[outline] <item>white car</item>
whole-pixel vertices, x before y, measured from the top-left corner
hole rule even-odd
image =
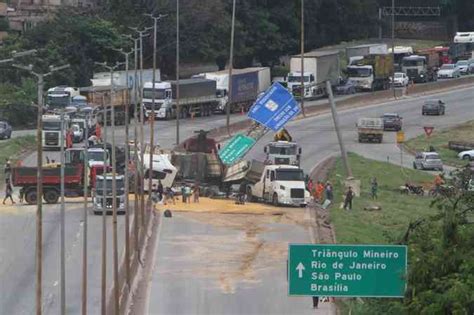
[[[437,74],[438,79],[449,78],[458,78],[461,76],[459,67],[458,67],[454,64],[443,64],[439,70]]]
[[[459,60],[456,64],[456,65],[459,69],[461,74],[468,74],[469,72],[469,61],[467,60]]]
[[[458,154],[458,156],[460,159],[467,160],[474,160],[474,150],[466,150],[468,151],[463,151]]]
[[[457,32],[454,38],[454,43],[470,43],[474,42],[474,32]]]
[[[408,85],[409,81],[409,79],[407,75],[403,72],[395,72],[394,74],[394,78],[393,82],[394,86],[402,87],[406,87]]]

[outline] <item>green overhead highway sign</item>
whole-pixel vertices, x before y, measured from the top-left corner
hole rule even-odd
[[[406,286],[407,247],[402,245],[368,245],[290,244],[288,252],[288,269],[289,295],[327,296],[336,297],[403,297]]]
[[[219,151],[219,155],[223,163],[227,165],[233,164],[235,162],[240,158],[255,144],[255,139],[245,136],[241,134],[237,134]]]

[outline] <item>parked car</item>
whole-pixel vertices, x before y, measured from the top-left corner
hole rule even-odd
[[[409,79],[405,72],[395,72],[394,74],[393,85],[396,87],[405,87],[408,85],[409,81]]]
[[[347,80],[342,80],[340,84],[339,85],[335,87],[335,93],[339,95],[355,94],[356,92],[356,85],[354,81],[353,80],[349,80],[345,79]]]
[[[443,101],[439,100],[426,100],[423,105],[422,108],[422,115],[444,115],[445,113],[445,104]]]
[[[451,78],[458,78],[462,75],[460,73],[460,69],[454,64],[443,64],[439,70],[437,74],[438,79]]]
[[[474,74],[474,59],[469,59],[468,62],[468,70],[469,74]]]
[[[0,138],[3,139],[7,139],[11,138],[12,130],[12,129],[8,122],[4,121],[0,121]]]
[[[415,160],[413,164],[414,169],[429,170],[437,170],[442,171],[443,169],[443,164],[441,159],[438,154],[439,153],[433,152],[420,152],[415,155]]]
[[[383,119],[384,127],[384,131],[388,130],[392,130],[399,131],[402,129],[402,117],[398,116],[400,115],[396,113],[385,113],[381,118]]]
[[[461,74],[462,75],[467,75],[469,72],[469,64],[468,60],[460,60],[456,63],[456,67],[458,67]]]
[[[466,150],[468,151],[463,151],[458,154],[458,156],[460,159],[467,160],[473,160],[474,162],[474,150]]]

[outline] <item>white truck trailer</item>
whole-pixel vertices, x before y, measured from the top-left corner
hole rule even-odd
[[[304,54],[304,98],[313,98],[322,97],[327,95],[326,86],[326,81],[330,81],[333,86],[338,83],[340,76],[340,66],[339,51],[325,51],[316,50]],[[301,98],[301,55],[296,55],[291,57],[290,62],[290,71],[287,76],[286,80],[288,90],[296,96]]]

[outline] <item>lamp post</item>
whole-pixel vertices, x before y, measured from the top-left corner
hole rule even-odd
[[[43,169],[42,165],[43,161],[42,142],[42,124],[43,102],[44,78],[55,72],[68,68],[70,65],[57,66],[59,67],[49,66],[49,72],[45,73],[38,73],[33,71],[33,65],[25,66],[17,64],[13,64],[12,66],[19,69],[24,70],[29,72],[37,78],[37,94],[38,102],[37,125],[37,184],[36,199],[37,203],[36,220],[36,291],[35,295],[36,301],[36,315],[42,315],[42,204],[43,186],[42,181]],[[65,279],[62,266],[61,269],[61,284],[60,288],[61,292],[61,310],[65,304],[65,283]],[[65,263],[64,248],[61,248],[61,265]],[[65,213],[61,213],[61,217],[63,217]],[[61,232],[62,237],[65,235]],[[65,223],[62,219],[61,223]],[[63,225],[61,229],[65,228]]]
[[[226,109],[226,125],[228,134],[230,135],[230,108],[232,100],[232,82],[233,60],[234,41],[235,23],[236,0],[233,0],[232,9],[231,32],[230,50],[229,57],[229,67],[228,90],[228,99]]]
[[[154,133],[155,111],[155,93],[156,85],[155,87],[156,81],[156,59],[157,37],[157,25],[159,20],[167,15],[161,15],[155,16],[151,14],[145,14],[145,16],[152,18],[154,23],[153,28],[153,58],[152,81],[152,105],[151,116],[149,117],[150,121],[150,151],[149,156],[150,162],[149,160],[148,184],[149,198],[149,202],[151,202],[152,190],[152,176],[153,164],[154,142]]]

